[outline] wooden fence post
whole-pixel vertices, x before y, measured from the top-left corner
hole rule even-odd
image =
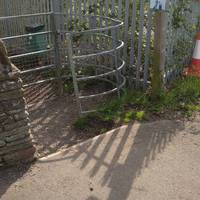
[[[164,84],[164,77],[165,57],[165,52],[166,45],[165,47],[166,33],[166,12],[164,11],[157,11],[155,12],[154,21],[154,28],[155,26],[154,33],[154,48],[153,57],[152,74],[151,78],[152,82],[152,97],[155,98],[159,98],[160,94],[162,91]]]

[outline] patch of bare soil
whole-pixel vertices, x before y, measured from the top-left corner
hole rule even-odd
[[[29,111],[31,123],[32,132],[34,143],[37,149],[37,156],[40,157],[44,156],[57,151],[62,148],[70,146],[85,139],[87,137],[81,133],[76,132],[73,128],[73,124],[78,116],[77,106],[73,96],[65,96],[60,98],[56,98],[53,100],[49,100],[45,102],[39,102],[29,106]]]
[[[42,157],[48,155],[57,151],[63,148],[66,148],[95,136],[101,134],[103,130],[107,131],[123,124],[122,122],[117,123],[106,122],[101,120],[97,118],[91,118],[88,124],[90,125],[84,130],[79,130],[75,129],[73,125],[76,120],[79,116],[78,109],[74,95],[75,94],[66,94],[62,97],[56,97],[55,92],[55,87],[51,84],[45,84],[42,88],[41,84],[40,86],[31,87],[31,90],[26,90],[26,98],[29,106],[28,108],[30,116],[33,139],[35,145],[37,149],[37,157]],[[179,119],[184,119],[182,112],[152,113],[150,117],[149,115],[146,120],[149,121],[156,121],[162,119],[168,119],[172,120]],[[96,100],[92,99],[88,101],[85,109],[95,107],[99,103],[101,103],[106,99],[98,97]],[[87,92],[94,93],[102,91],[101,85],[97,84],[95,88],[91,87]],[[110,95],[107,99],[111,97]]]
[[[69,147],[73,145],[100,134],[99,131],[102,127],[106,127],[106,130],[112,128],[112,124],[106,123],[103,124],[96,121],[91,118],[91,126],[89,130],[77,130],[72,126],[79,116],[79,113],[77,105],[74,94],[67,93],[61,97],[56,97],[55,92],[55,88],[50,83],[49,85],[45,84],[42,88],[41,84],[38,89],[38,86],[32,87],[31,90],[27,90],[26,94],[26,98],[28,103],[28,109],[30,116],[31,126],[33,138],[34,143],[37,149],[37,157],[42,157],[55,152],[63,148]],[[99,97],[95,100],[91,99],[87,101],[87,103],[83,101],[84,109],[93,109],[97,104],[102,103],[105,98]],[[89,88],[87,93],[96,93],[102,90],[102,87],[96,85],[96,88]],[[99,91],[96,90],[99,88]]]
[[[106,122],[99,120],[96,118],[90,120],[88,128],[84,130],[79,130],[75,129],[73,125],[76,120],[79,116],[76,102],[73,94],[66,94],[62,97],[54,97],[54,99],[40,101],[29,106],[29,111],[31,123],[32,132],[34,143],[37,149],[37,157],[42,157],[48,155],[57,151],[71,146],[93,137],[102,133],[100,130],[105,130],[106,131],[116,127],[116,125],[120,126],[122,123],[117,124],[113,124],[110,122]],[[184,120],[183,114],[179,113],[168,114],[153,114],[148,117],[147,121],[154,121],[162,119],[168,119],[172,120],[176,119],[180,119]],[[191,119],[186,120],[193,120],[193,118],[189,118]]]

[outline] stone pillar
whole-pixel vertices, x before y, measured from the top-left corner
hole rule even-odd
[[[30,134],[30,127],[28,113],[26,109],[26,103],[24,97],[23,98],[22,80],[19,78],[20,72],[10,61],[7,56],[6,48],[0,39],[0,166],[14,165],[21,162],[28,162],[33,160],[35,151]]]

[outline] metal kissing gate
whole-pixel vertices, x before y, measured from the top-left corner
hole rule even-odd
[[[74,32],[76,31],[66,33],[64,38],[68,47],[68,53],[67,60],[71,69],[71,70],[76,98],[81,111],[83,113],[87,112],[82,109],[81,101],[85,99],[93,98],[105,95],[116,92],[120,95],[121,90],[125,84],[125,78],[122,73],[125,63],[120,57],[120,51],[124,45],[123,42],[117,39],[117,29],[123,24],[120,22],[112,19],[100,17],[92,16],[84,16],[84,20],[93,23],[93,26],[88,25],[90,28],[87,30],[81,31],[81,36],[79,32]],[[95,80],[104,81],[110,83],[113,87],[109,90],[94,94],[85,95],[81,95],[79,88],[79,84],[85,81],[89,81],[90,80]],[[106,27],[97,28],[98,20],[99,20],[109,23]],[[114,37],[111,37],[105,32],[111,31]]]
[[[36,0],[0,0],[0,37],[6,44],[10,58],[15,65],[20,69],[25,88],[30,88],[36,85],[51,82],[56,82],[58,92],[62,94],[63,83],[66,79],[72,81],[80,113],[85,113],[93,111],[89,108],[83,108],[83,102],[114,93],[120,94],[126,82],[126,77],[128,78],[128,82],[137,86],[142,83],[143,87],[146,87],[148,82],[148,71],[150,47],[151,35],[151,21],[152,15],[150,10],[146,8],[150,5],[143,0],[137,1],[119,0]],[[87,83],[101,86],[97,90],[88,91],[83,87]],[[106,88],[100,85],[106,84]]]

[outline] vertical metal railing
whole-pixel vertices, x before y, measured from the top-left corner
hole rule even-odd
[[[52,0],[52,11],[51,18],[52,28],[54,49],[55,59],[56,74],[57,78],[58,95],[62,95],[63,93],[63,86],[61,74],[62,67],[60,51],[61,47],[60,46],[61,44],[59,28],[62,28],[62,25],[60,27],[60,23],[63,24],[64,23],[63,19],[61,22],[60,19],[60,15],[56,14],[59,13],[61,8],[60,6],[60,2],[58,1]]]
[[[68,55],[67,53],[70,69],[71,69],[72,77],[74,88],[75,95],[76,97],[77,105],[79,108],[79,112],[81,115],[82,110],[82,106],[81,105],[80,98],[78,97],[80,97],[78,85],[76,72],[75,67],[75,65],[73,57],[73,51],[72,40],[71,35],[72,34],[68,33],[66,35],[66,41],[68,45]]]

